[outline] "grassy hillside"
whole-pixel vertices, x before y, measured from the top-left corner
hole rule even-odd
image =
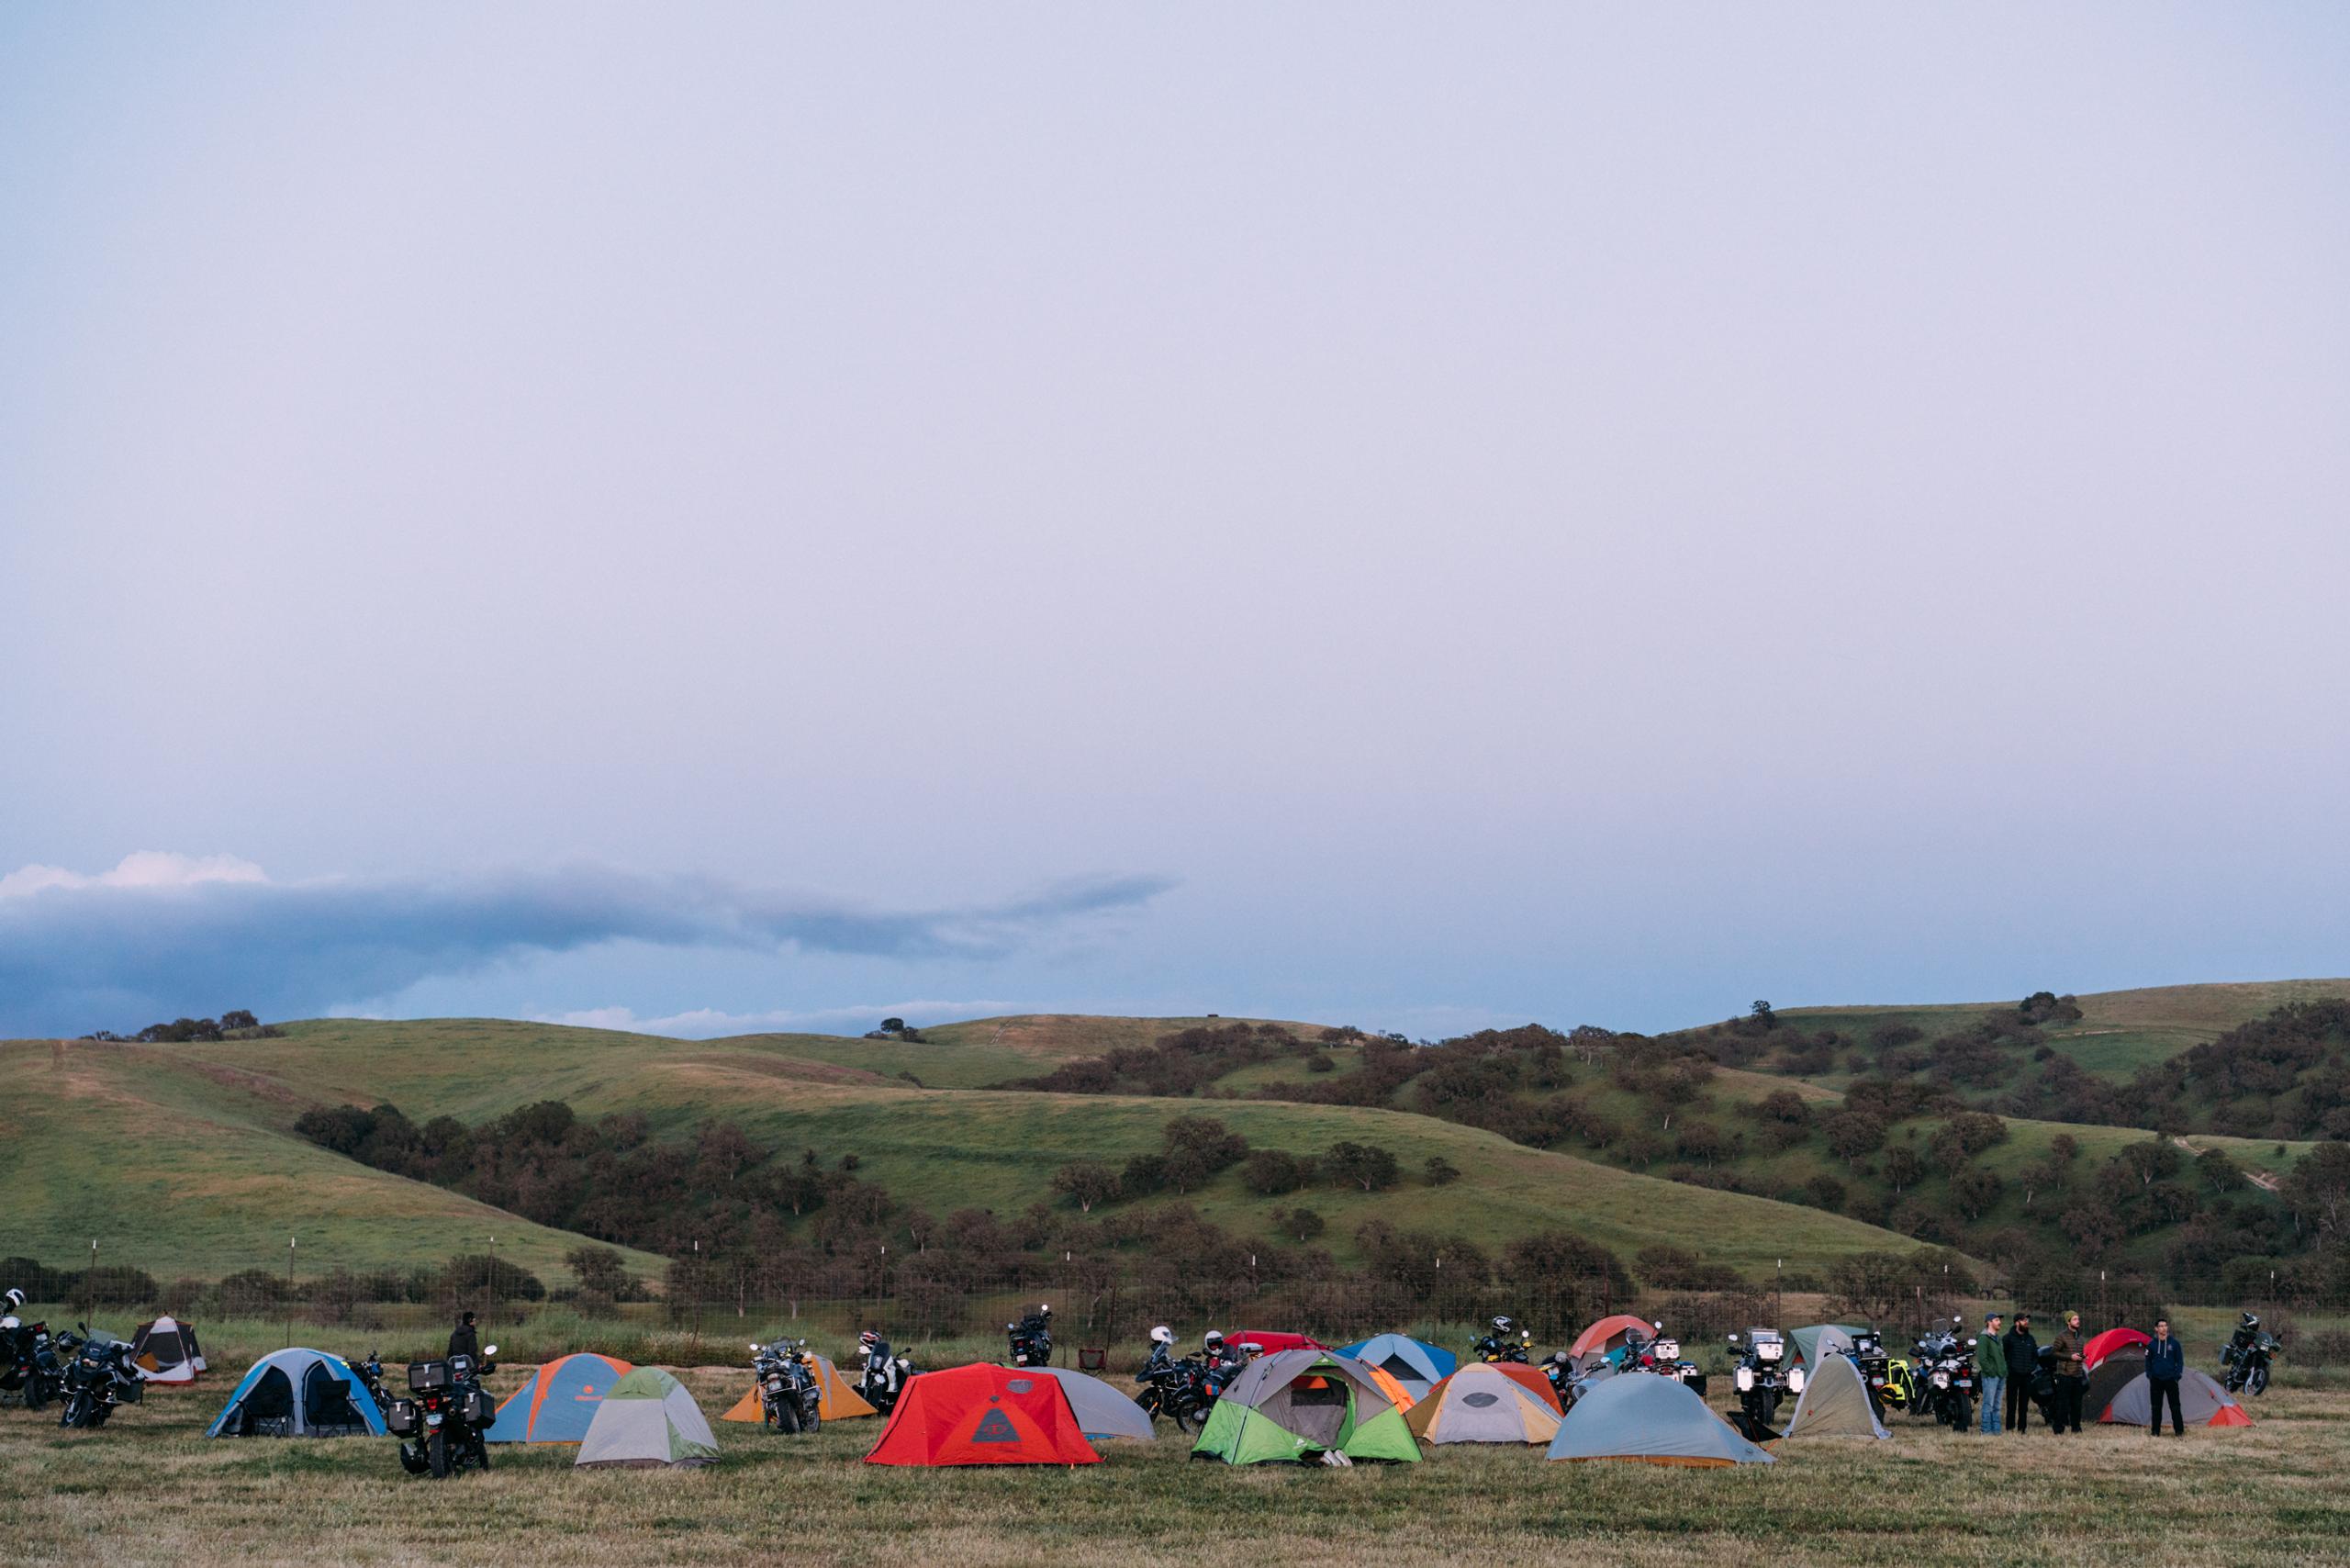
[[[293,1119],[315,1104],[391,1103],[417,1122],[449,1114],[473,1126],[537,1100],[564,1099],[585,1117],[623,1111],[646,1115],[657,1136],[682,1136],[711,1119],[730,1119],[784,1159],[812,1147],[829,1162],[854,1152],[861,1177],[936,1214],[976,1205],[1012,1215],[1049,1198],[1052,1172],[1075,1159],[1117,1162],[1158,1148],[1165,1122],[1189,1107],[1162,1100],[919,1088],[844,1060],[885,1043],[778,1036],[698,1042],[506,1021],[331,1021],[291,1025],[283,1038],[165,1047],[75,1047],[71,1055],[128,1068],[132,1051],[171,1061],[153,1092],[203,1103],[215,1125],[235,1125],[239,1161],[274,1176],[252,1190],[227,1184],[211,1200],[211,1231],[275,1236],[286,1213],[332,1215],[352,1256],[386,1257],[419,1243],[414,1229],[378,1234],[375,1192],[388,1214],[419,1201],[460,1204],[438,1190],[384,1177],[289,1138]],[[1356,1225],[1373,1214],[1402,1228],[1425,1227],[1491,1246],[1548,1227],[1569,1226],[1628,1255],[1661,1233],[1758,1273],[1784,1256],[1792,1267],[1818,1268],[1847,1253],[1904,1245],[1883,1230],[1816,1210],[1661,1181],[1427,1117],[1371,1109],[1244,1103],[1213,1108],[1254,1146],[1314,1154],[1344,1138],[1390,1148],[1406,1173],[1401,1185],[1374,1194],[1330,1185],[1277,1198],[1259,1197],[1228,1170],[1188,1197],[1209,1217],[1246,1234],[1272,1234],[1271,1210],[1307,1202],[1328,1219],[1327,1242],[1345,1257]],[[903,1053],[1020,1053],[1030,1069],[1096,1039],[1149,1038],[1158,1023],[1125,1020],[1090,1035],[1061,1021],[1031,1034],[987,1025],[990,1045],[890,1045],[876,1067]],[[151,1193],[170,1181],[147,1143],[118,1137],[114,1121],[74,1115],[92,1137],[72,1169],[75,1178]],[[295,1204],[324,1170],[356,1184],[321,1209]],[[1432,1188],[1418,1174],[1432,1156],[1462,1172],[1457,1182]],[[72,1231],[62,1222],[38,1244],[70,1262]],[[191,1159],[220,1146],[207,1131],[194,1136]],[[536,1257],[559,1256],[565,1241],[551,1232]],[[465,1224],[486,1234],[498,1216],[485,1210]],[[200,1245],[171,1255],[201,1260]]]
[[[2155,987],[2074,996],[2084,1015],[2077,1022],[2043,1028],[2050,1044],[2093,1074],[2118,1081],[2126,1080],[2141,1067],[2167,1058],[2288,1003],[2350,995],[2350,980],[2311,980]],[[1918,1006],[1805,1006],[1780,1010],[1778,1016],[1784,1025],[1805,1030],[1832,1029],[1852,1041],[1863,1042],[1883,1026],[1907,1025],[1919,1029],[1928,1043],[1962,1030],[1990,1011],[2014,1007],[2014,999],[1992,1002]]]
[[[285,1269],[289,1236],[298,1240],[295,1267],[306,1279],[336,1266],[356,1270],[434,1264],[458,1251],[485,1251],[494,1237],[498,1254],[552,1281],[567,1278],[562,1256],[581,1240],[434,1187],[373,1170],[319,1149],[285,1130],[317,1097],[283,1081],[189,1058],[175,1047],[17,1042],[0,1045],[0,1075],[24,1091],[0,1100],[0,1188],[11,1195],[5,1249],[63,1268],[88,1264],[92,1238],[100,1241],[99,1261],[141,1269],[163,1282],[183,1275],[215,1278],[247,1268]],[[657,1269],[657,1260],[636,1254],[632,1266]]]

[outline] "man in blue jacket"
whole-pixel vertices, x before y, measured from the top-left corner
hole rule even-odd
[[[2146,1348],[2145,1374],[2149,1384],[2151,1421],[2149,1436],[2160,1436],[2165,1401],[2168,1402],[2175,1437],[2185,1435],[2179,1385],[2185,1370],[2183,1344],[2173,1337],[2167,1318],[2157,1320],[2154,1338]]]

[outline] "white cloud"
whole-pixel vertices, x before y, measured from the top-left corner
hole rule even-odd
[[[138,851],[125,856],[113,869],[93,875],[41,864],[30,864],[0,878],[0,898],[28,897],[49,890],[123,889],[165,890],[215,883],[266,883],[269,879],[259,866],[230,855],[195,857],[165,851]]]

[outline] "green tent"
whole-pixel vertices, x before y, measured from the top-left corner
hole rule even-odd
[[[574,1463],[579,1467],[660,1467],[714,1463],[719,1454],[711,1427],[688,1390],[672,1375],[656,1368],[638,1367],[613,1383],[594,1413]]]
[[[1193,1448],[1193,1457],[1215,1457],[1234,1465],[1280,1462],[1305,1462],[1334,1453],[1348,1461],[1417,1462],[1422,1456],[1402,1412],[1360,1363],[1322,1349],[1299,1349],[1261,1357],[1243,1371],[1219,1397]]]
[[[1861,1327],[1850,1325],[1814,1325],[1792,1329],[1788,1337],[1795,1342],[1797,1357],[1805,1365],[1817,1368],[1824,1355],[1841,1353],[1848,1356],[1852,1354],[1853,1337],[1867,1331]]]

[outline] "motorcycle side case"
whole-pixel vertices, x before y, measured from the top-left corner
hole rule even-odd
[[[457,1400],[458,1417],[466,1424],[477,1429],[487,1429],[495,1420],[495,1406],[486,1392],[476,1389],[469,1389]]]
[[[415,1435],[420,1425],[420,1409],[415,1401],[404,1399],[393,1400],[385,1415],[387,1430],[394,1436],[408,1437]]]

